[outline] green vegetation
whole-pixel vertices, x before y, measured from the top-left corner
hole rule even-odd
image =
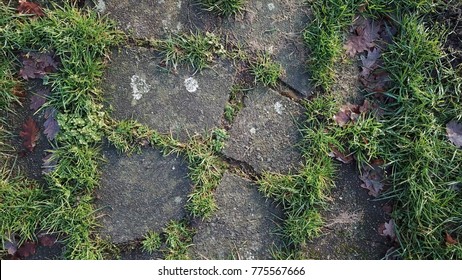
[[[185,222],[172,221],[168,224],[164,230],[166,237],[166,242],[167,248],[165,254],[165,260],[185,260],[189,259],[188,253],[188,249],[192,244],[192,239],[194,232],[188,228]]]
[[[209,218],[217,208],[217,206],[213,196],[215,188],[218,186],[225,170],[225,163],[219,158],[218,154],[224,146],[224,140],[227,138],[226,131],[220,129],[214,131],[205,139],[199,136],[192,138],[188,144],[185,151],[186,156],[189,163],[189,176],[194,183],[195,187],[189,197],[187,208],[194,217]]]
[[[11,9],[2,4],[0,18],[7,20],[1,22],[1,38],[4,56],[12,62],[16,51],[53,51],[60,59],[61,66],[58,72],[50,74],[43,81],[52,87],[52,94],[46,105],[57,110],[57,119],[61,128],[52,152],[52,160],[56,162],[54,169],[46,177],[47,186],[40,186],[35,183],[9,175],[14,173],[3,170],[2,175],[2,190],[0,200],[7,203],[2,203],[2,226],[1,230],[2,242],[18,234],[22,243],[27,239],[36,240],[34,235],[37,230],[59,233],[63,238],[66,245],[65,257],[73,259],[99,259],[103,257],[104,243],[94,232],[97,225],[94,214],[92,191],[98,186],[100,155],[98,146],[103,136],[105,112],[101,110],[101,95],[99,84],[103,71],[105,57],[108,47],[117,43],[122,39],[119,33],[115,32],[111,23],[100,19],[94,13],[78,10],[70,6],[60,7],[56,6],[53,10],[45,10],[46,17],[36,18],[18,15]],[[11,99],[12,79],[7,79],[8,87],[2,88],[8,92],[1,97]],[[15,64],[9,62],[4,66],[4,60],[1,65],[9,70],[4,72],[7,76],[14,71]],[[6,81],[2,75],[2,84]]]
[[[283,74],[283,70],[281,65],[273,61],[268,53],[264,52],[265,53],[257,53],[255,58],[249,60],[250,64],[250,71],[253,76],[255,76],[255,82],[261,82],[263,85],[268,86],[275,87],[277,83],[279,77]]]
[[[244,7],[246,0],[199,0],[199,1],[207,11],[210,11],[223,16],[228,16],[236,14],[242,11]]]
[[[304,33],[304,40],[310,52],[308,63],[308,68],[313,82],[315,86],[319,86],[328,91],[335,81],[335,64],[339,62],[343,53],[343,31],[352,24],[359,5],[357,0],[313,0],[308,2],[312,11],[312,19]]]
[[[162,243],[161,237],[158,233],[154,232],[149,232],[145,235],[145,239],[141,242],[143,250],[151,254],[153,253],[161,247]]]
[[[226,50],[220,41],[220,37],[208,32],[204,34],[199,33],[193,34],[181,34],[171,35],[168,39],[162,40],[154,40],[151,44],[154,48],[161,52],[166,66],[176,70],[179,64],[188,64],[199,71],[214,62],[216,56],[221,56],[226,54]]]

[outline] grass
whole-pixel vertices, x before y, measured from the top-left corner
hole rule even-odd
[[[162,243],[161,237],[159,233],[153,232],[148,232],[145,236],[144,240],[141,242],[143,251],[147,252],[151,254],[158,250],[161,247]]]
[[[171,221],[164,230],[166,237],[166,244],[167,248],[165,252],[165,260],[185,260],[189,259],[188,253],[188,249],[192,244],[192,239],[194,232],[190,229],[189,229],[184,221]]]
[[[199,0],[200,4],[208,11],[213,12],[219,15],[223,16],[227,16],[234,15],[240,12],[244,9],[244,7],[246,0]]]
[[[437,8],[436,1],[369,1],[363,13],[375,17],[387,16],[393,19],[398,28],[398,33],[383,54],[384,64],[383,69],[390,73],[393,81],[393,87],[383,94],[393,101],[382,105],[385,114],[379,118],[371,114],[361,115],[357,122],[341,128],[335,125],[332,118],[342,104],[338,104],[335,99],[335,92],[330,92],[331,86],[335,81],[334,63],[341,58],[342,29],[351,19],[351,5],[354,1],[330,0],[313,3],[314,20],[305,33],[305,40],[310,48],[312,59],[309,66],[314,83],[327,92],[305,104],[308,116],[303,133],[302,147],[317,147],[314,151],[305,153],[305,157],[326,158],[331,146],[354,155],[359,165],[381,158],[391,173],[388,177],[392,188],[383,198],[393,199],[396,205],[392,215],[395,222],[399,245],[398,253],[405,259],[462,259],[462,247],[458,244],[445,244],[446,233],[459,240],[462,233],[461,193],[453,186],[461,184],[462,151],[451,144],[446,137],[445,126],[450,120],[462,120],[461,92],[462,78],[447,60],[442,46],[446,35],[439,26],[428,28],[434,24],[425,16]],[[280,190],[276,196],[286,200],[292,199],[291,191]],[[287,182],[279,184],[283,186],[297,186],[295,178],[286,178]],[[298,231],[300,226],[287,227]],[[292,238],[304,240],[293,234]],[[334,16],[340,20],[333,23]]]
[[[199,33],[169,35],[171,36],[164,40],[156,40],[152,42],[152,46],[157,50],[161,52],[161,54],[164,58],[164,62],[166,66],[175,70],[176,72],[178,65],[187,64],[199,71],[213,63],[216,57],[225,55],[226,51],[224,47],[221,43],[219,37],[212,33],[206,32],[205,34]]]
[[[34,234],[37,230],[58,233],[66,244],[65,257],[72,259],[101,259],[105,249],[104,243],[95,232],[97,225],[94,213],[92,193],[99,183],[99,166],[101,157],[99,148],[105,128],[104,120],[105,114],[100,104],[102,98],[99,86],[104,66],[104,58],[107,53],[108,47],[122,41],[122,36],[114,31],[111,23],[101,19],[93,12],[81,11],[69,6],[60,7],[55,6],[53,10],[45,10],[46,17],[35,19],[28,16],[19,16],[12,10],[2,4],[1,11],[1,19],[9,18],[1,24],[1,35],[3,50],[7,57],[14,58],[14,51],[53,51],[60,59],[61,66],[59,71],[46,77],[43,81],[52,88],[52,94],[46,105],[54,108],[58,111],[57,118],[61,129],[53,146],[52,157],[56,162],[55,169],[45,177],[48,186],[42,186],[13,178],[3,175],[1,199],[12,204],[4,210],[7,215],[2,214],[1,233],[3,242],[13,234],[20,236],[20,240],[35,239]],[[24,223],[19,224],[9,217],[13,215]],[[14,72],[16,64],[8,64]]]
[[[255,83],[259,82],[266,86],[275,87],[278,81],[278,79],[283,73],[283,69],[280,64],[273,61],[268,53],[264,52],[265,53],[257,53],[255,58],[250,60],[250,70],[251,74],[255,77]]]

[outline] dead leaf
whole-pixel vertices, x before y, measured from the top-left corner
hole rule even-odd
[[[383,171],[381,167],[376,165],[371,165],[373,166],[365,165],[367,166],[363,166],[362,173],[359,177],[362,182],[363,180],[363,184],[361,184],[361,187],[366,189],[370,191],[369,192],[368,194],[372,196],[377,197],[382,190],[383,190],[384,184],[381,182],[383,177]]]
[[[446,125],[446,130],[448,139],[457,147],[460,148],[462,148],[462,124],[457,122],[453,120]]]
[[[35,243],[30,241],[26,241],[24,244],[19,247],[16,253],[19,257],[28,257],[36,253],[36,245]]]
[[[56,242],[56,238],[53,236],[49,234],[43,234],[38,237],[40,244],[41,245],[46,247],[50,247],[54,245]]]
[[[60,129],[58,121],[56,120],[56,116],[57,112],[55,108],[48,108],[45,112],[45,116],[46,120],[44,123],[44,133],[47,137],[47,139],[51,141],[51,140],[55,139],[55,138],[58,133]]]
[[[341,152],[336,148],[334,146],[330,145],[330,147],[332,151],[333,152],[329,153],[329,156],[338,160],[346,164],[351,163],[353,160],[353,156],[349,154],[347,155],[346,155]]]
[[[23,144],[31,153],[36,145],[36,143],[39,138],[39,129],[36,123],[30,116],[27,121],[23,124],[23,129],[19,134],[23,139]]]
[[[47,97],[50,93],[49,89],[44,89],[37,91],[37,93],[32,96],[31,99],[30,109],[34,111],[37,111],[44,103],[45,105],[46,99]]]
[[[389,222],[386,222],[379,227],[379,234],[383,236],[390,237],[393,241],[396,237],[395,230],[395,224],[393,220],[394,219],[390,219]]]
[[[36,16],[39,17],[45,16],[45,15],[41,6],[35,3],[30,2],[23,0],[19,0],[19,4],[17,8],[18,12],[21,14],[31,14]]]
[[[38,53],[33,52],[23,55],[22,60],[23,67],[21,68],[19,73],[22,78],[26,80],[31,79],[39,78],[43,78],[47,74],[56,71],[58,67],[58,63],[54,59],[52,53]]]
[[[357,25],[354,30],[354,35],[350,36],[346,43],[344,47],[349,55],[353,57],[358,53],[368,50],[376,45],[374,41],[379,38],[380,26],[377,22],[369,19],[361,19]]]
[[[446,243],[450,245],[454,245],[458,243],[456,239],[453,238],[450,234],[446,232],[445,239]]]
[[[366,55],[361,55],[360,57],[362,64],[360,75],[361,76],[365,78],[368,78],[371,73],[379,66],[378,64],[378,60],[381,56],[381,52],[379,48],[373,48],[373,50],[372,51],[368,50]]]
[[[17,242],[13,237],[13,240],[5,240],[3,246],[4,249],[7,250],[8,254],[11,255],[15,255],[17,251]]]

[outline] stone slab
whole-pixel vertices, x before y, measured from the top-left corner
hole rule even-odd
[[[119,153],[111,148],[103,151],[107,162],[102,169],[101,187],[96,191],[96,208],[101,210],[100,214],[101,234],[115,243],[122,243],[131,241],[141,238],[149,231],[161,232],[167,223],[172,220],[179,220],[185,217],[186,213],[184,208],[192,183],[187,177],[188,167],[182,159],[173,155],[164,157],[158,150],[148,148],[143,150],[141,154],[136,154],[129,157]]]
[[[269,1],[247,0],[245,6],[245,10],[242,15],[224,21],[222,25],[223,33],[228,34],[230,38],[234,38],[242,44],[249,46],[251,50],[266,51],[274,55],[276,61],[280,63],[285,70],[285,74],[282,78],[288,85],[306,97],[311,94],[311,87],[309,83],[309,76],[306,70],[307,53],[307,49],[303,42],[303,35],[302,33],[308,22],[309,7],[304,0],[273,0]]]
[[[241,161],[247,162],[259,173],[266,171],[285,173],[297,169],[301,164],[302,157],[300,151],[295,147],[299,142],[300,135],[296,123],[301,121],[302,117],[303,109],[300,105],[270,89],[259,87],[248,93],[244,102],[245,106],[239,113],[231,127],[230,132],[230,137],[225,146],[223,153],[228,157]]]
[[[221,182],[216,191],[215,196],[217,204],[219,208],[211,220],[200,223],[194,237],[191,255],[195,259],[267,259],[271,258],[270,250],[273,244],[280,245],[280,241],[274,233],[277,229],[277,222],[282,218],[282,211],[272,203],[266,199],[258,192],[257,187],[250,181],[227,172],[224,175]]]
[[[221,126],[222,118],[234,77],[231,67],[224,62],[217,63],[210,69],[205,69],[200,72],[196,73],[186,68],[179,68],[176,73],[169,72],[160,66],[160,60],[155,57],[155,52],[142,48],[124,48],[113,53],[112,60],[106,73],[103,87],[105,95],[114,110],[112,116],[119,120],[133,118],[159,132],[171,134],[175,137],[185,141],[192,135],[196,133],[202,133]]]

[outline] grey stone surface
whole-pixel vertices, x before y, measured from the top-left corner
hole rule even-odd
[[[186,140],[195,133],[203,133],[214,128],[221,126],[223,111],[228,99],[229,92],[233,82],[232,70],[224,62],[216,64],[210,69],[205,69],[199,73],[194,73],[186,69],[178,69],[177,73],[168,72],[159,66],[159,60],[155,58],[154,53],[144,48],[125,48],[113,54],[111,63],[108,68],[103,86],[105,94],[114,109],[113,116],[117,119],[133,118],[162,133],[171,133],[181,140]]]
[[[116,21],[119,28],[131,35],[137,38],[164,38],[172,33],[184,33],[200,31],[217,31],[221,18],[217,17],[212,13],[205,11],[197,0],[95,0],[96,5],[92,5],[94,9]]]
[[[271,53],[275,56],[275,60],[281,63],[286,72],[282,80],[299,92],[306,96],[311,95],[311,88],[309,84],[309,77],[306,71],[306,63],[307,57],[306,48],[303,43],[302,30],[307,27],[309,6],[307,5],[305,0],[272,0],[268,1],[250,0],[245,3],[245,11],[242,16],[238,16],[234,19],[225,20],[222,26],[223,32],[228,34],[233,38],[255,50],[262,50]]]
[[[323,231],[323,235],[308,243],[304,250],[306,257],[316,259],[350,259],[354,260],[363,259],[380,259],[384,257],[387,249],[391,247],[386,238],[378,234],[378,228],[380,224],[387,221],[382,208],[384,201],[373,201],[371,197],[367,194],[367,190],[360,187],[361,183],[357,169],[356,163],[339,165],[337,176],[336,187],[332,192],[330,201],[327,208],[322,214],[325,224]]]
[[[228,259],[232,258],[247,259],[267,259],[271,258],[270,251],[272,244],[279,244],[280,241],[274,233],[277,228],[277,222],[281,219],[282,215],[281,210],[276,207],[259,193],[256,186],[249,181],[238,176],[227,172],[224,175],[221,182],[216,191],[215,196],[219,209],[211,220],[203,222],[198,226],[196,235],[194,237],[191,249],[191,256],[195,259]]]
[[[226,156],[240,161],[244,161],[251,165],[257,172],[270,171],[284,173],[294,170],[301,164],[301,155],[299,151],[295,146],[299,143],[300,137],[296,123],[301,121],[303,108],[296,103],[272,90],[260,87],[248,93],[247,97],[244,101],[245,107],[240,111],[233,124],[230,131],[230,137],[223,151]]]
[[[113,149],[105,149],[104,154],[107,161],[102,170],[101,186],[96,195],[97,199],[96,204],[97,209],[101,209],[101,234],[115,243],[122,243],[141,238],[149,230],[160,232],[170,220],[181,220],[185,215],[184,205],[192,184],[187,177],[187,167],[182,159],[172,155],[165,157],[158,151],[151,149],[143,149],[142,154],[137,154],[130,156],[120,155]]]

